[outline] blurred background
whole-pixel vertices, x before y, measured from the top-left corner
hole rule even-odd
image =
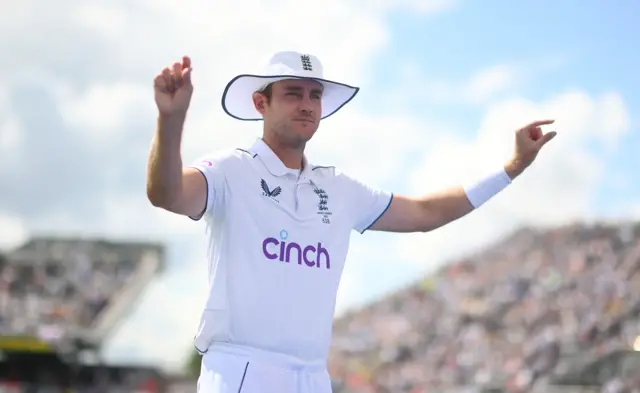
[[[300,2],[291,0],[218,2],[211,0],[58,0],[0,1],[0,237],[0,392],[194,392],[200,361],[191,344],[206,290],[205,241],[202,224],[152,208],[145,195],[146,159],[156,120],[151,81],[161,68],[187,54],[193,58],[195,93],[184,136],[183,159],[186,163],[218,149],[250,145],[261,133],[260,124],[236,122],[222,113],[220,99],[224,86],[235,74],[257,72],[271,52],[289,49],[312,53],[322,59],[327,77],[362,87],[361,93],[347,108],[323,123],[307,152],[314,163],[334,165],[376,187],[414,196],[466,180],[500,164],[511,154],[513,130],[537,118],[555,118],[558,137],[544,149],[533,166],[509,188],[473,214],[431,234],[354,234],[339,293],[330,366],[336,393],[528,392],[640,393],[640,186],[636,179],[639,166],[640,60],[637,44],[640,2],[628,0],[606,3],[594,0],[515,2],[504,0],[332,0]]]

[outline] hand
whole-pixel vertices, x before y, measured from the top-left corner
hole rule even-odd
[[[542,132],[541,126],[552,124],[556,120],[543,120],[536,121],[520,129],[515,132],[515,147],[514,156],[505,166],[505,170],[512,180],[522,173],[528,166],[532,164],[541,148],[555,137],[557,133],[553,131],[546,133]]]
[[[189,107],[191,98],[193,91],[193,86],[191,80],[191,61],[189,57],[185,56],[181,62],[174,63],[171,68],[165,67],[160,74],[155,77],[154,82],[155,99],[160,115],[166,117],[185,117]]]

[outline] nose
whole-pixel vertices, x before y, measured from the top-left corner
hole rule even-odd
[[[313,110],[311,109],[306,109],[302,108],[300,111],[301,115],[304,117],[306,117],[311,118],[313,115]]]
[[[312,114],[313,112],[313,104],[312,100],[309,96],[305,94],[300,102],[300,109],[301,111],[306,113],[307,114]]]

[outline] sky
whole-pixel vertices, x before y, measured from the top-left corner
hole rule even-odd
[[[109,361],[150,363],[172,370],[180,369],[191,350],[191,342],[207,290],[204,225],[151,207],[145,195],[146,160],[157,117],[152,88],[153,77],[165,66],[187,54],[192,57],[195,91],[185,130],[182,155],[185,163],[219,149],[250,146],[261,133],[260,123],[239,122],[226,116],[219,105],[223,88],[234,75],[259,71],[270,54],[280,50],[297,50],[319,56],[327,78],[362,87],[360,93],[347,107],[323,122],[306,152],[316,165],[333,165],[373,186],[397,193],[416,196],[478,177],[504,163],[513,150],[513,131],[536,119],[553,118],[558,136],[542,150],[535,163],[506,190],[471,215],[433,232],[416,234],[354,233],[338,296],[337,315],[402,287],[451,260],[486,246],[520,226],[554,226],[576,221],[629,219],[640,217],[640,185],[634,179],[639,166],[640,55],[633,40],[640,32],[633,18],[640,13],[640,4],[632,0],[608,3],[592,0],[518,2],[503,0],[337,0],[311,1],[279,0],[220,2],[209,0],[60,0],[55,4],[45,0],[13,1],[0,15],[0,149],[0,246],[10,248],[37,234],[79,234],[165,242],[168,250],[168,271],[150,285],[130,315],[109,341],[105,352]]]

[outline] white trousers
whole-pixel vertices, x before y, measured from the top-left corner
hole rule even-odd
[[[213,344],[202,357],[201,372],[198,380],[197,393],[332,393],[331,381],[326,366],[326,362],[306,363],[287,356],[228,344]]]

